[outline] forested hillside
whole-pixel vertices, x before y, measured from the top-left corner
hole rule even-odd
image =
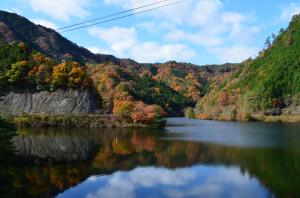
[[[247,60],[240,64],[232,64],[200,66],[172,61],[160,64],[141,64],[129,59],[117,59],[112,56],[96,55],[64,38],[53,30],[36,25],[21,16],[1,11],[0,16],[0,40],[9,42],[0,46],[0,89],[3,94],[8,90],[29,89],[33,92],[46,91],[54,91],[58,89],[91,89],[100,96],[102,102],[101,106],[103,114],[114,114],[129,117],[137,122],[144,122],[165,116],[182,115],[185,110],[187,117],[205,119],[240,120],[263,119],[267,116],[298,116],[300,112],[300,29],[300,16],[295,16],[289,27],[285,30],[280,30],[279,34],[267,39],[266,47],[257,58]],[[30,35],[26,37],[28,28]]]
[[[281,29],[278,35],[274,35],[266,40],[266,49],[263,50],[255,60],[247,60],[241,64],[241,68],[230,75],[226,75],[221,78],[214,79],[210,87],[211,91],[205,96],[199,100],[196,108],[193,113],[190,109],[189,112],[190,116],[194,116],[201,119],[218,119],[235,120],[264,119],[265,116],[296,115],[300,114],[299,108],[300,102],[300,15],[294,17],[287,30]]]
[[[222,70],[205,67],[201,68],[196,66],[183,63],[170,62],[163,64],[139,64],[133,61],[123,60],[118,65],[111,62],[99,63],[87,63],[82,65],[73,60],[72,56],[65,56],[61,59],[56,59],[50,58],[28,47],[23,42],[16,44],[6,44],[0,46],[0,88],[2,95],[8,91],[15,90],[29,89],[33,92],[46,91],[52,92],[58,89],[92,89],[99,94],[102,100],[102,113],[120,115],[128,117],[137,122],[149,122],[166,115],[181,115],[185,108],[195,105],[197,100],[204,95],[212,77],[221,75],[229,70],[236,70],[236,65],[224,65]]]

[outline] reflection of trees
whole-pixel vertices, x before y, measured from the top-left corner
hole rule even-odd
[[[12,157],[14,154],[15,150],[14,146],[12,142],[12,139],[15,135],[15,127],[4,119],[3,120],[0,116],[0,156],[0,161],[1,165],[10,161],[11,161]]]
[[[173,168],[191,166],[200,163],[214,165],[236,165],[240,167],[242,171],[246,171],[257,178],[274,193],[280,197],[299,197],[299,191],[300,181],[298,176],[300,175],[300,150],[293,150],[265,148],[247,148],[227,147],[210,144],[203,144],[195,142],[171,141],[160,140],[162,134],[159,131],[119,130],[106,129],[101,131],[95,131],[91,130],[84,132],[76,130],[68,133],[51,131],[47,131],[47,135],[44,133],[39,133],[35,135],[23,133],[19,138],[27,139],[29,135],[32,138],[39,138],[39,146],[46,145],[42,141],[49,141],[49,136],[51,140],[60,139],[63,144],[69,144],[70,140],[75,145],[69,149],[66,155],[74,153],[77,156],[82,156],[75,153],[90,152],[88,159],[84,158],[75,158],[82,161],[76,164],[52,163],[52,161],[65,162],[64,158],[55,159],[56,155],[51,152],[52,146],[47,147],[44,158],[55,158],[52,160],[43,160],[41,155],[36,155],[34,151],[29,154],[38,156],[40,159],[30,163],[23,168],[18,167],[14,185],[21,191],[25,191],[30,193],[30,197],[39,196],[47,197],[58,193],[65,189],[75,185],[89,176],[93,174],[108,174],[118,170],[129,170],[138,166],[163,166],[169,168]],[[26,148],[19,145],[16,148]],[[16,141],[16,143],[23,143],[23,141]],[[19,153],[27,153],[20,150]],[[73,141],[79,139],[82,141]]]
[[[69,164],[65,165],[59,164],[52,164],[47,162],[42,164],[34,164],[22,165],[15,167],[14,193],[14,197],[32,197],[30,198],[38,197],[49,198],[54,196],[59,193],[79,183],[93,173],[89,170],[89,166],[82,164]]]
[[[12,125],[8,122],[0,117],[0,197],[13,197],[11,196],[6,194],[6,192],[10,192],[13,188],[12,182],[13,178],[13,174],[11,169],[10,166],[14,158],[15,150],[14,146],[12,142],[12,138],[14,137],[15,133],[15,129],[13,125]]]
[[[154,165],[172,168],[191,166],[200,163],[214,165],[235,165],[240,167],[242,171],[246,171],[258,179],[279,197],[300,197],[300,177],[300,150],[279,148],[249,148],[227,147],[210,144],[203,144],[195,142],[171,141],[164,141],[149,134],[135,132],[126,137],[120,138],[116,141],[111,141],[110,145],[114,149],[101,149],[96,156],[93,162],[94,167],[100,172],[112,172],[115,170],[126,170],[131,169],[139,165]]]

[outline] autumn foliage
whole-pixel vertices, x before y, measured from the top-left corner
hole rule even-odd
[[[1,66],[0,71],[0,89],[6,86],[18,86],[16,85],[28,86],[39,91],[44,90],[52,91],[58,88],[78,88],[82,87],[86,88],[92,85],[91,80],[86,77],[86,68],[78,63],[71,60],[57,61],[47,57],[42,54],[32,50],[27,47],[23,42],[18,45],[9,45],[1,48],[0,50],[7,48],[6,51],[8,51],[11,57],[0,59],[0,64],[6,64],[6,68]]]
[[[61,87],[66,85],[70,87],[78,87],[82,84],[85,79],[85,69],[82,67],[76,62],[67,62],[58,65],[54,67],[53,68],[52,79],[53,77],[52,84],[53,86],[57,87]]]
[[[157,105],[147,105],[142,102],[137,102],[135,105],[131,114],[131,117],[134,122],[147,123],[148,123],[154,120],[161,119],[165,114],[164,110],[159,106]]]

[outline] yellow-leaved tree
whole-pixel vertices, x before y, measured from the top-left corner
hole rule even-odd
[[[85,78],[86,74],[85,69],[82,67],[76,62],[65,62],[67,63],[62,63],[58,65],[53,68],[52,79],[52,86],[56,88],[61,87],[67,87],[65,86],[76,88],[74,87],[79,87],[83,82]]]

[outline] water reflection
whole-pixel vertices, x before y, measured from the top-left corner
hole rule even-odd
[[[191,197],[200,195],[206,197],[230,197],[234,195],[248,197],[268,197],[272,195],[280,197],[300,197],[300,147],[283,140],[280,144],[273,144],[274,136],[278,131],[274,133],[264,132],[271,137],[267,140],[272,143],[272,146],[245,145],[241,146],[227,144],[219,141],[205,141],[201,143],[201,139],[188,140],[179,138],[183,129],[185,120],[176,128],[169,128],[165,130],[109,129],[96,130],[86,129],[60,130],[56,129],[27,129],[19,131],[19,135],[13,139],[17,150],[18,159],[10,166],[14,173],[12,178],[13,188],[8,192],[11,197],[52,197],[57,195],[61,197],[82,197],[113,193],[128,193],[123,195],[142,197],[146,195],[158,197]],[[295,131],[285,131],[286,140],[297,137]],[[176,139],[167,140],[177,134]],[[204,124],[200,120],[198,124]]]
[[[62,131],[58,129],[28,129],[20,130],[20,135],[14,138],[14,142],[16,146],[17,152],[18,155],[27,158],[33,157],[43,159],[51,159],[55,161],[65,161],[70,162],[83,161],[87,161],[92,159],[93,155],[97,150],[100,146],[100,142],[92,136],[83,136],[78,134],[79,131]]]
[[[5,197],[9,195],[9,193],[13,188],[13,183],[12,185],[13,177],[14,177],[12,169],[10,168],[10,164],[13,162],[15,154],[15,150],[14,145],[12,141],[12,139],[15,135],[15,133],[16,129],[10,123],[6,122],[6,120],[1,117],[0,118],[0,197]]]
[[[239,168],[235,167],[211,166],[200,166],[202,165],[188,168],[181,168],[172,170],[164,168],[142,167],[126,172],[117,172],[107,176],[93,176],[89,178],[84,182],[73,188],[57,196],[60,198],[69,197],[82,197],[93,198],[102,197],[100,198],[122,197],[126,198],[133,197],[170,197],[174,198],[189,197],[243,197],[247,198],[260,197],[273,197],[265,188],[264,189],[255,178],[251,178],[248,174],[242,174]]]
[[[168,139],[174,139],[212,143],[232,146],[247,147],[294,147],[298,148],[300,143],[300,123],[274,123],[252,122],[247,123],[235,122],[207,121],[203,121],[181,118],[170,118],[167,122],[171,125],[167,128],[168,134]]]

